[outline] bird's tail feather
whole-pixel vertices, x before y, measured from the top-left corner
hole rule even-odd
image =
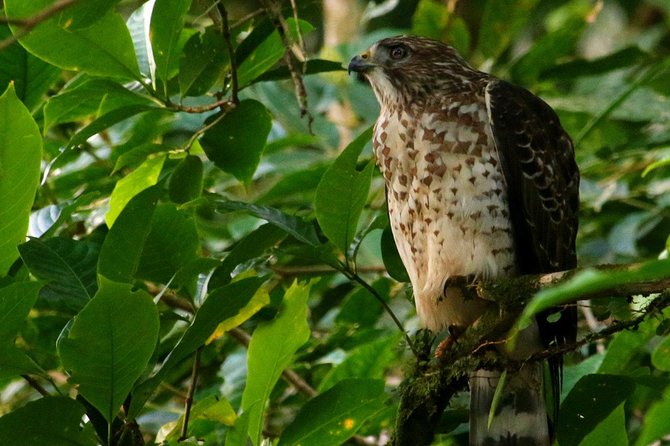
[[[470,406],[470,446],[490,446],[494,445],[509,446],[546,446],[550,444],[547,414],[545,406],[543,383],[544,370],[542,362],[532,362],[524,365],[520,370],[508,373],[502,385],[500,397],[496,397],[496,407],[489,427],[489,415],[496,390],[501,375],[500,371],[476,370],[470,376],[471,399]]]

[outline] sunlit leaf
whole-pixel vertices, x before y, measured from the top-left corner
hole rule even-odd
[[[259,446],[263,421],[262,414],[271,392],[284,369],[289,366],[296,351],[309,339],[310,331],[307,321],[307,307],[306,303],[309,293],[310,285],[301,285],[296,282],[286,291],[283,301],[284,305],[277,318],[270,322],[257,327],[252,336],[248,351],[248,377],[242,400],[242,410],[250,410],[249,434],[255,446]]]
[[[19,37],[21,44],[31,52],[47,62],[64,69],[80,71],[95,75],[106,76],[128,80],[138,79],[140,76],[128,29],[120,15],[110,11],[98,18],[89,26],[79,29],[71,29],[72,22],[67,20],[62,23],[58,15],[43,22],[28,33]],[[52,4],[51,0],[10,0],[4,2],[5,12],[9,18],[18,19],[31,17]],[[23,28],[11,24],[10,29],[16,33]],[[101,36],[113,36],[113,38],[101,38]]]
[[[151,30],[150,34],[153,51],[154,60],[156,64],[156,77],[165,83],[177,72],[181,50],[179,43],[179,38],[184,26],[185,15],[191,4],[191,0],[156,0],[153,9],[151,17]]]
[[[0,240],[0,276],[5,274],[11,265],[19,256],[17,245],[25,240],[32,206],[39,183],[42,142],[39,130],[30,113],[16,95],[12,83],[0,98],[0,232],[3,236]]]

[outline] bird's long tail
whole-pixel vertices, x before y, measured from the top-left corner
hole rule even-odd
[[[511,446],[546,446],[550,444],[548,424],[543,385],[544,370],[542,362],[532,362],[524,365],[520,370],[508,373],[503,381],[502,394],[498,397],[495,409],[489,426],[489,415],[495,392],[501,377],[500,371],[477,370],[470,375],[471,400],[470,405],[470,446],[490,446],[494,445]]]

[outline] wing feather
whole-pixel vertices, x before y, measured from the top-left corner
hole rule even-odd
[[[574,157],[573,143],[560,124],[559,118],[549,105],[525,89],[497,79],[491,81],[486,88],[487,107],[491,129],[507,186],[510,214],[512,221],[519,274],[543,273],[571,269],[576,266],[575,240],[578,226],[579,184],[579,172]],[[571,306],[562,310],[560,319],[553,323],[548,322],[545,314],[540,314],[537,319],[541,337],[545,345],[573,342],[576,335],[576,307]],[[549,360],[556,405],[560,394],[562,357]]]

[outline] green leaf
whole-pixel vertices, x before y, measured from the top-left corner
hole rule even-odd
[[[670,413],[670,388],[666,388],[662,398],[651,406],[645,415],[641,432],[636,444],[638,446],[648,446],[670,434],[670,419],[667,414]]]
[[[567,281],[559,285],[538,292],[528,304],[516,324],[517,328],[524,328],[532,322],[535,315],[546,309],[574,301],[583,296],[614,288],[618,286],[639,282],[653,282],[670,277],[670,260],[658,260],[631,266],[627,270],[601,271],[590,269],[583,270]]]
[[[244,59],[237,59],[239,64],[237,71],[238,83],[241,88],[249,84],[269,69],[283,57],[285,49],[281,39],[276,29]],[[303,36],[310,32],[314,28],[307,22],[302,20],[298,20],[298,26],[293,18],[289,18],[286,20],[289,30],[289,35],[293,42],[297,41],[297,34],[298,27]]]
[[[181,96],[197,96],[204,95],[218,81],[222,79],[230,64],[228,52],[220,33],[209,27],[204,32],[193,35],[187,42],[180,60],[179,73],[179,83]]]
[[[410,282],[409,277],[398,251],[397,248],[390,225],[387,225],[382,234],[381,241],[381,250],[383,263],[389,275],[394,279],[400,282]]]
[[[193,423],[199,420],[204,420],[211,421],[229,426],[234,426],[237,416],[229,401],[216,395],[209,395],[192,406],[189,419],[191,423],[188,427],[192,429]],[[169,423],[161,428],[161,433],[167,425],[171,427],[170,431],[164,436],[159,435],[156,442],[161,442],[167,440],[178,440],[181,434],[184,420],[183,413],[178,419]]]
[[[40,288],[45,284],[41,282],[16,282],[0,288],[0,344],[13,344],[16,336],[28,315],[30,310],[36,302]]]
[[[531,13],[537,4],[539,0],[519,0],[503,2],[492,0],[488,0],[486,3],[479,28],[479,34],[478,45],[479,49],[485,57],[495,59],[510,46],[510,43],[515,40],[518,35],[531,17]]]
[[[0,232],[3,236],[0,240],[0,276],[6,274],[9,268],[19,255],[17,246],[25,240],[31,210],[39,183],[42,148],[42,141],[39,130],[30,113],[17,97],[12,83],[0,98]]]
[[[206,124],[210,124],[218,120],[213,126],[207,130],[200,140],[207,157],[214,162],[216,166],[224,171],[232,174],[240,181],[246,183],[250,182],[259,163],[263,149],[272,126],[272,117],[263,104],[254,100],[246,100],[239,103],[237,107],[229,111],[222,117],[215,115],[207,119]]]
[[[100,289],[94,297],[75,318],[67,336],[59,342],[58,351],[64,366],[71,373],[70,381],[79,385],[79,392],[95,407],[99,410],[109,423],[113,420],[136,381],[141,375],[146,367],[158,341],[159,321],[158,311],[150,295],[142,290],[132,292],[132,285],[113,282],[101,277]]]
[[[658,369],[664,371],[670,371],[670,336],[666,336],[656,347],[652,353],[652,364]]]
[[[153,9],[151,17],[150,34],[156,68],[156,77],[164,82],[165,86],[168,80],[176,74],[179,66],[179,59],[181,52],[179,40],[184,24],[185,16],[189,9],[191,4],[191,0],[156,0]]]
[[[578,446],[583,438],[595,429],[597,425],[607,418],[617,407],[625,401],[635,388],[635,384],[633,380],[627,377],[615,375],[594,374],[584,376],[575,386],[565,399],[561,406],[561,415],[558,422],[558,440],[561,446]]]
[[[155,185],[157,182],[166,158],[166,154],[160,154],[156,156],[150,157],[135,170],[117,182],[110,198],[110,206],[106,216],[107,225],[111,228],[118,217],[132,198],[148,188]]]
[[[370,140],[372,133],[372,127],[357,137],[354,141],[350,143],[324,174],[317,188],[314,202],[317,221],[326,235],[342,252],[347,253],[349,246],[353,240],[357,230],[359,217],[366,203],[374,166],[372,161],[368,162],[363,171],[358,171],[356,167],[358,157],[366,143]]]
[[[578,364],[571,364],[564,366],[563,376],[563,380],[561,388],[561,403],[574,387],[579,380],[586,375],[597,373],[603,361],[605,355],[601,354],[597,354],[587,358]]]
[[[108,12],[111,11],[120,0],[88,0],[84,2],[78,2],[64,10],[61,22],[68,22],[68,28],[73,29],[84,28],[92,24],[102,17]]]
[[[189,214],[179,211],[173,204],[159,204],[155,209],[151,223],[151,230],[146,240],[136,275],[144,279],[160,283],[167,283],[176,273],[180,268],[197,257],[200,246],[199,238],[194,220]]]
[[[168,372],[206,342],[220,323],[237,317],[240,313],[256,294],[261,286],[265,282],[264,278],[254,277],[238,281],[212,291],[203,304],[197,311],[191,324],[164,361],[159,371],[152,377],[140,385],[133,393],[133,399],[130,411],[130,416],[134,417],[138,415],[143,406]]]
[[[230,282],[232,278],[231,275],[236,268],[241,265],[250,260],[261,256],[286,237],[286,232],[274,225],[266,223],[256,229],[240,240],[226,256],[221,264],[213,273],[209,282],[209,287],[216,287],[224,285]]]
[[[10,82],[14,81],[15,90],[17,95],[29,110],[34,110],[43,100],[46,93],[53,83],[57,81],[61,74],[61,70],[41,60],[29,53],[20,45],[11,45],[0,52],[0,91],[6,89]],[[0,41],[10,37],[11,33],[6,25],[0,24]]]
[[[412,17],[412,34],[428,37],[445,42],[447,42],[463,54],[467,54],[470,50],[470,34],[467,26],[462,18],[450,12],[446,4],[437,0],[419,0],[415,13]]]
[[[284,305],[277,318],[270,322],[258,326],[254,332],[248,350],[248,375],[247,382],[242,399],[242,410],[250,410],[249,434],[255,446],[259,446],[263,421],[263,413],[271,392],[284,369],[290,365],[297,350],[309,339],[310,331],[307,321],[307,302],[310,286],[300,284],[296,282],[286,291],[283,301]]]
[[[557,65],[541,73],[541,79],[573,80],[581,76],[594,76],[607,73],[621,68],[633,66],[641,63],[649,57],[646,53],[636,46],[631,46],[601,57],[590,60],[582,59],[578,59]]]
[[[142,105],[148,106],[157,105],[151,98],[132,92],[116,82],[104,79],[89,79],[50,98],[44,108],[45,124],[45,130],[57,124],[77,121],[90,116],[98,118],[114,110],[124,107]]]
[[[187,155],[177,166],[172,173],[168,186],[168,192],[171,200],[175,203],[182,204],[197,198],[201,195],[203,186],[203,164],[201,159],[197,156],[191,155]]]
[[[61,397],[46,397],[35,401],[29,402],[24,406],[13,411],[0,418],[0,443],[15,446],[35,446],[39,445],[60,446],[94,446],[98,444],[93,430],[90,424],[86,424],[83,429],[81,428],[82,420],[85,414],[85,408],[77,402],[69,398]]]
[[[317,246],[320,244],[313,225],[298,217],[289,215],[275,208],[234,201],[224,201],[218,200],[214,202],[217,212],[221,212],[244,211],[259,218],[263,219],[280,228],[301,242],[313,246]]]
[[[258,203],[268,204],[280,202],[288,202],[293,203],[297,201],[305,201],[312,202],[316,188],[323,175],[328,167],[324,165],[318,165],[296,172],[282,175],[278,182],[268,191],[259,197],[256,201]],[[265,148],[265,153],[268,153],[269,145]]]
[[[318,387],[318,391],[322,392],[329,389],[338,383],[348,378],[359,378],[382,379],[385,371],[389,364],[396,356],[394,349],[398,345],[399,335],[394,335],[362,344],[358,346],[348,353],[345,359],[336,367],[331,370],[323,379]]]
[[[628,446],[626,426],[626,419],[624,409],[624,403],[622,403],[615,409],[586,436],[580,444],[582,446],[598,445],[619,446]]]
[[[81,129],[73,136],[68,143],[68,148],[74,147],[85,143],[87,139],[96,134],[99,133],[115,124],[130,118],[140,113],[156,110],[161,110],[154,106],[150,105],[137,104],[120,107],[109,111]]]
[[[84,29],[72,29],[70,21],[61,22],[62,17],[57,14],[52,18],[43,22],[26,34],[17,38],[26,49],[40,58],[58,67],[69,70],[80,71],[90,74],[130,80],[135,80],[140,78],[137,62],[128,30],[120,15],[109,12]],[[52,4],[51,0],[8,0],[4,2],[6,16],[13,19],[24,19],[30,17]],[[21,31],[21,26],[9,26],[15,34]]]
[[[97,289],[97,276],[98,246],[88,241],[56,237],[48,239],[32,239],[19,246],[21,257],[33,275],[39,279],[47,281],[47,285],[42,289],[41,297],[49,303],[51,308],[62,309],[76,314],[93,296]]]
[[[283,432],[278,445],[305,445],[334,446],[342,444],[356,433],[365,420],[384,409],[384,384],[382,380],[360,379],[349,379],[342,381],[326,392],[309,401],[303,406],[293,422]]]
[[[130,282],[138,268],[144,244],[149,234],[151,226],[151,221],[160,191],[157,187],[152,187],[138,194],[127,204],[114,225],[107,234],[102,246],[98,262],[98,274],[115,281],[124,282]]]
[[[0,288],[0,378],[16,377],[21,374],[30,373],[40,373],[41,369],[27,356],[25,352],[16,347],[14,343],[17,335],[37,299],[40,288],[45,284],[41,282],[17,282]]]

